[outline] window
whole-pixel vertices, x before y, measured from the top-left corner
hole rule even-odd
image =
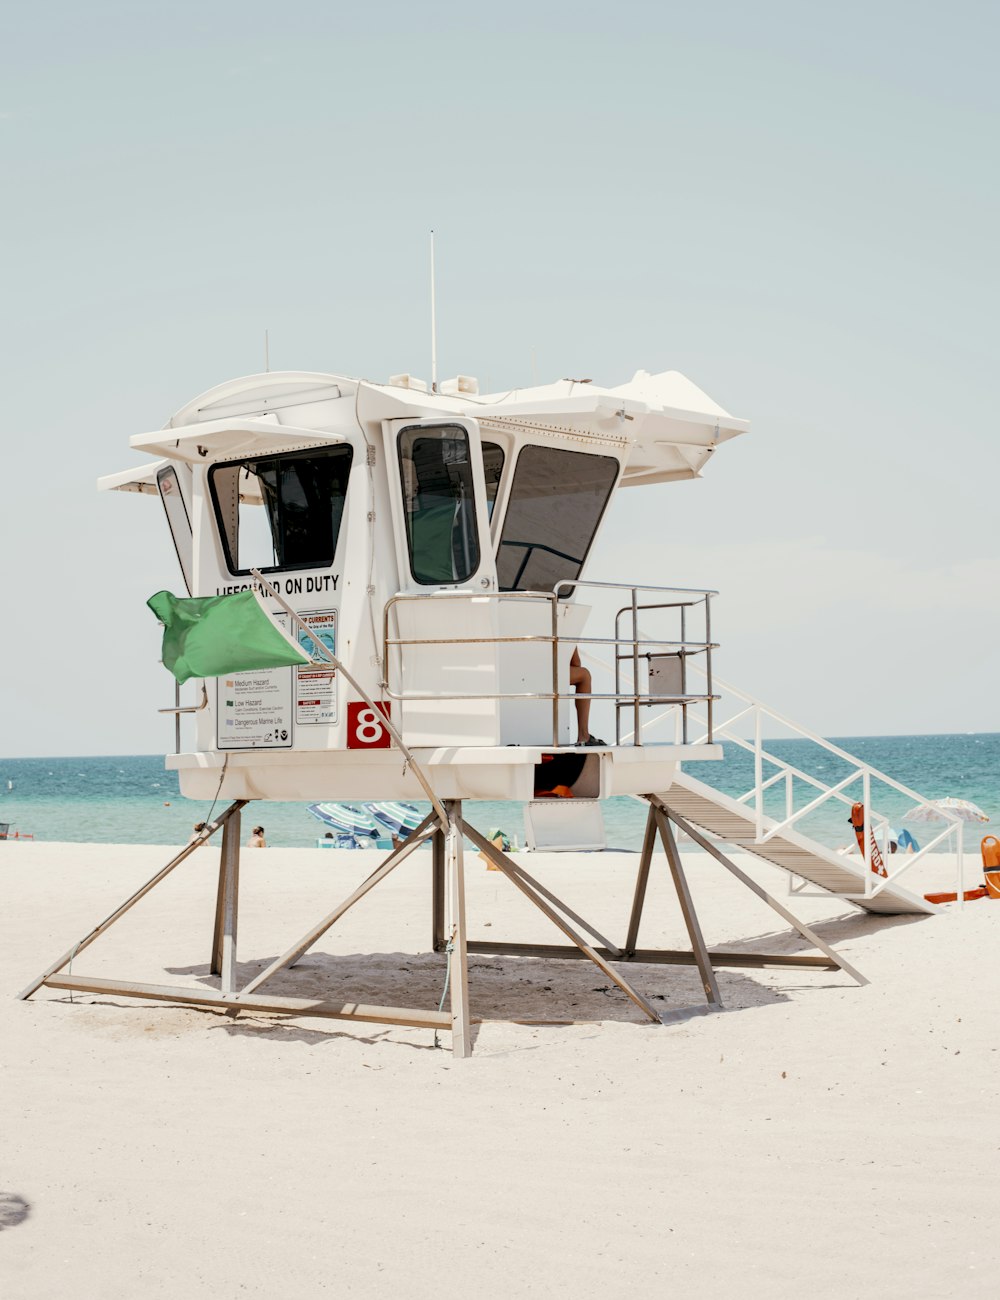
[[[505,459],[503,448],[497,444],[483,441],[482,447],[488,517],[492,519]]]
[[[192,590],[193,554],[193,537],[192,528],[176,470],[173,466],[165,466],[157,472],[157,485],[187,590],[190,596]]]
[[[213,466],[209,475],[212,497],[230,573],[247,573],[253,566],[264,571],[310,567],[329,567],[334,562],[342,520],[353,451],[344,445]]]
[[[499,590],[551,590],[558,581],[578,577],[617,477],[619,466],[614,458],[532,445],[523,447],[516,464],[497,557]]]
[[[407,538],[411,570],[415,581],[423,585],[448,585],[467,581],[477,570],[480,562],[469,439],[466,430],[459,426],[443,425],[435,427],[408,427],[400,432],[398,444]]]

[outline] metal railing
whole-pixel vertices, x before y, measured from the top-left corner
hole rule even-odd
[[[624,744],[620,722],[623,710],[630,710],[636,723],[630,738],[632,744],[643,745],[640,710],[677,704],[685,712],[684,737],[680,743],[687,743],[687,707],[700,702],[706,706],[709,727],[705,743],[712,743],[712,712],[713,708],[711,654],[718,647],[710,641],[710,599],[716,592],[676,588],[569,580],[558,583],[550,592],[517,591],[493,593],[455,591],[399,594],[388,599],[383,614],[383,680],[380,688],[387,698],[403,703],[424,702],[547,700],[552,704],[552,746],[559,746],[560,703],[584,700],[613,702],[616,714],[616,745]],[[551,650],[550,671],[545,690],[517,692],[488,691],[472,693],[405,690],[393,684],[393,664],[398,658],[400,675],[406,647],[481,645],[495,647],[512,644],[549,646]],[[532,602],[549,606],[548,632],[517,635],[407,637],[390,635],[391,614],[401,605],[432,600],[481,604],[488,602]],[[574,647],[613,646],[616,665],[629,660],[636,670],[631,690],[624,690],[617,671],[614,692],[559,691],[560,646],[571,641]],[[567,608],[567,597],[579,588],[629,593],[629,603],[616,614],[614,637],[587,636],[559,637],[560,610]],[[656,693],[640,687],[638,664],[652,666],[657,659],[679,661],[683,690]],[[638,629],[639,612],[676,611],[681,635],[676,638],[645,638]],[[704,656],[707,693],[688,693],[685,688],[688,658]],[[686,640],[689,611],[700,607],[704,613],[704,639],[696,641]],[[639,603],[639,592],[678,596],[679,600]],[[632,613],[632,635],[621,635],[621,616]]]
[[[203,711],[209,704],[205,683],[201,682],[201,701],[195,706],[181,706],[180,684],[175,681],[174,686],[174,706],[156,710],[159,714],[173,715],[175,720],[175,754],[181,754],[181,716]]]
[[[755,817],[755,843],[762,845],[790,830],[796,830],[804,819],[834,801],[849,808],[861,801],[864,811],[862,858],[865,866],[865,897],[875,897],[926,856],[946,842],[955,855],[958,903],[964,904],[964,822],[959,816],[873,766],[716,677],[712,681],[725,699],[737,702],[736,710],[721,722],[702,719],[706,737],[732,744],[753,756],[754,784],[736,799],[741,804],[752,804]],[[873,787],[885,787],[919,804],[933,807],[945,826],[916,852],[892,855],[889,849],[890,817],[872,806]],[[830,784],[775,753],[763,733],[777,727],[792,733],[791,739],[807,740],[849,767],[847,774]],[[765,792],[784,786],[784,817],[772,815],[765,810]],[[882,839],[885,875],[878,874],[878,866],[873,860],[873,849]],[[670,716],[665,710],[643,724],[648,730]],[[808,788],[809,801],[796,809],[796,794]],[[860,781],[861,799],[845,792]],[[765,764],[777,770],[765,778]],[[675,715],[675,727],[679,734],[682,720]],[[752,731],[752,740],[740,732]]]
[[[679,690],[672,694],[649,695],[646,705],[679,705],[681,724],[681,744],[689,743],[688,703],[704,702],[706,706],[708,744],[713,740],[713,707],[717,697],[713,694],[711,650],[718,647],[711,642],[711,598],[716,592],[682,593],[694,598],[668,602],[638,604],[637,589],[633,587],[631,604],[618,610],[615,622],[616,639],[621,637],[621,617],[630,614],[632,623],[632,654],[615,653],[615,693],[621,693],[623,662],[631,662],[633,683],[639,682],[639,661],[644,658],[650,679],[654,672],[666,674],[674,666]],[[647,614],[665,610],[676,610],[679,615],[680,640],[665,646],[659,655],[648,651],[639,655],[640,634],[638,623],[639,613]],[[705,654],[706,691],[704,695],[690,695],[687,690],[687,659],[701,653]],[[691,644],[687,640],[688,610],[697,610],[701,605],[703,609],[704,642]],[[633,706],[633,744],[642,745],[642,730],[639,711],[640,705],[637,699]],[[622,703],[616,706],[616,743],[621,744]]]

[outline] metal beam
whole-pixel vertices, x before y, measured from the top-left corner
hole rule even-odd
[[[631,955],[635,952],[647,887],[652,856],[655,845],[656,834],[655,813],[651,805],[649,808],[628,930],[624,952]]]
[[[403,861],[422,841],[422,832],[433,822],[437,820],[432,812],[422,822],[348,897],[281,956],[276,959],[245,986],[238,996],[241,998],[252,992],[279,971],[295,962],[353,906]]]
[[[464,849],[461,815],[461,801],[446,801],[449,823],[447,842],[447,860],[448,890],[451,933],[449,960],[450,1016],[453,1055],[458,1058],[465,1058],[472,1054],[472,1044],[469,1005],[464,876]]]
[[[445,931],[445,833],[440,829],[436,829],[431,840],[432,854],[432,951],[443,952],[446,946]]]
[[[220,885],[222,890],[223,914],[221,918],[220,972],[221,978],[221,991],[228,996],[236,991],[237,936],[241,814],[238,810],[227,821],[223,834],[220,870]]]
[[[242,799],[236,801],[228,808],[195,839],[190,842],[170,861],[117,909],[83,938],[76,943],[51,966],[17,995],[20,1000],[26,1000],[54,974],[65,967],[136,904],[179,865],[210,839],[219,828],[227,823],[229,818],[240,811],[250,801]]]
[[[528,873],[521,864],[508,859],[509,865],[530,887],[560,910],[563,914],[578,925],[583,930],[602,945],[617,958],[623,955],[621,950],[599,931]]]
[[[685,924],[687,929],[707,1000],[711,1004],[722,1007],[722,1001],[717,982],[690,893],[679,852],[668,821],[662,810],[654,808],[656,823],[667,858]]]
[[[513,863],[489,841],[472,827],[463,821],[461,825],[464,832],[478,848],[490,858],[503,874],[599,968],[615,984],[654,1022],[659,1023],[659,1015],[646,999],[609,965],[607,960],[603,957],[580,936],[568,924],[522,877]]]
[[[451,1018],[448,1013],[418,1009],[376,1006],[357,1003],[336,1004],[320,1000],[262,995],[239,1001],[211,990],[119,981],[96,977],[55,975],[46,980],[47,987],[78,992],[88,992],[197,1006],[226,1011],[253,1011],[298,1016],[308,1016],[429,1028],[451,1028]]]
[[[870,982],[830,946],[799,920],[755,881],[732,862],[713,844],[681,816],[655,796],[648,796],[651,802],[662,809],[679,827],[749,889],[765,902],[812,945],[820,950],[837,966],[862,986]]]
[[[796,954],[768,954],[727,950],[707,949],[713,967],[755,968],[774,967],[801,967],[826,970],[838,969],[837,963],[824,957]],[[525,956],[546,959],[585,959],[588,955],[573,945],[552,945],[533,943],[469,940],[467,944],[468,951],[474,954],[504,956]],[[605,960],[657,965],[698,965],[694,951],[663,949],[636,949],[634,953],[617,956],[605,948],[594,948]]]

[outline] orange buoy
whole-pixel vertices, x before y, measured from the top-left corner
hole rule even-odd
[[[958,892],[950,891],[927,893],[923,897],[929,902],[935,904],[940,904],[958,901]],[[963,897],[965,901],[974,901],[988,896],[988,889],[984,886],[976,889],[964,891]]]
[[[1000,841],[994,836],[985,836],[981,842],[981,850],[984,873],[985,888],[990,898],[1000,900]]]
[[[864,838],[864,830],[865,812],[863,803],[857,802],[852,805],[850,820],[855,832],[859,848],[863,857],[865,853]],[[871,851],[870,858],[871,870],[884,878],[888,874],[879,848],[875,837],[874,830],[870,828]]]

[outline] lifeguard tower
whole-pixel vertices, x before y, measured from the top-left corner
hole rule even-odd
[[[718,446],[747,428],[679,373],[640,373],[617,388],[572,380],[500,394],[480,395],[475,380],[461,376],[434,391],[407,374],[381,384],[322,373],[264,373],[220,385],[183,407],[162,429],[130,440],[152,463],[100,480],[100,487],[160,497],[188,595],[204,598],[256,587],[274,619],[299,640],[312,663],[226,675],[196,683],[195,699],[171,710],[193,720],[193,746],[168,757],[185,797],[231,804],[204,834],[222,831],[223,847],[211,967],[219,987],[201,991],[62,975],[67,962],[194,850],[193,844],[26,991],[45,984],[216,1006],[445,1027],[459,1056],[471,1050],[466,951],[586,956],[654,1020],[661,1018],[621,973],[627,961],[696,962],[709,1005],[721,1005],[712,961],[739,964],[740,953],[711,954],[702,939],[664,801],[680,764],[722,756],[712,737],[711,592],[589,583],[586,571],[615,491],[697,477]],[[427,798],[428,817],[355,892],[242,990],[235,986],[236,914],[241,809],[253,800],[327,801]],[[429,837],[432,843],[431,941],[451,961],[451,1010],[409,1010],[270,998],[256,991],[276,971],[292,965],[337,919]],[[649,810],[628,935],[616,946],[465,821],[463,800],[529,800],[560,795],[597,800],[628,793],[646,798]],[[463,839],[468,838],[565,934],[569,947],[467,941],[463,875]],[[660,838],[693,944],[690,954],[638,949],[637,940],[651,857]],[[615,717],[614,743],[579,746],[570,657],[595,647],[614,661],[614,690],[590,693]],[[821,957],[774,957],[776,963],[850,967],[708,843],[708,848],[823,952]],[[676,732],[668,743],[642,743],[647,710],[666,707],[676,711]],[[689,735],[688,706],[707,704],[708,734]],[[701,666],[696,691],[688,669]]]

